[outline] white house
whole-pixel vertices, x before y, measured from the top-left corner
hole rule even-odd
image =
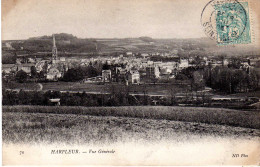
[[[128,56],[132,56],[133,55],[132,52],[126,52],[127,57]]]
[[[130,75],[129,79],[132,84],[140,84],[140,73],[136,70],[132,70],[130,71]]]
[[[47,81],[48,80],[56,81],[60,78],[62,77],[61,72],[55,67],[51,67],[50,69],[49,67],[46,77]]]
[[[110,82],[111,80],[111,70],[102,70],[102,81],[105,82]]]
[[[188,59],[180,59],[179,69],[180,68],[185,68],[189,67],[189,63]]]

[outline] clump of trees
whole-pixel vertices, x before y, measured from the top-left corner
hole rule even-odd
[[[17,56],[16,53],[6,51],[2,50],[2,64],[12,64],[16,63]]]
[[[228,93],[242,92],[246,92],[250,90],[254,90],[257,89],[260,77],[258,73],[252,69],[249,73],[241,69],[224,67],[216,67],[213,69],[209,69],[205,70],[205,81],[207,85],[208,86],[213,88],[213,89]]]
[[[23,83],[27,80],[28,76],[26,72],[22,70],[21,70],[17,72],[15,77],[16,81],[21,82],[19,83]]]
[[[186,80],[190,82],[191,88],[192,91],[196,91],[206,86],[210,87],[216,90],[227,93],[246,92],[256,90],[259,86],[260,76],[259,72],[258,72],[252,68],[249,68],[245,69],[241,68],[241,60],[239,59],[232,59],[232,62],[227,66],[218,66],[214,68],[210,66],[204,67],[189,67],[184,69],[180,72],[178,74],[176,77],[177,80]]]
[[[84,67],[77,67],[69,69],[64,75],[62,79],[63,81],[70,82],[79,81],[87,77],[87,78],[90,77],[94,77],[100,75],[100,73],[96,68],[91,65],[90,66]]]
[[[13,91],[8,91],[4,89],[3,90],[3,99],[2,101],[3,105],[52,105],[49,99],[57,98],[61,99],[60,100],[61,105],[68,106],[118,106],[133,105],[137,105],[138,103],[134,100],[132,96],[129,95],[129,91],[127,87],[117,88],[113,85],[109,88],[109,94],[104,94],[104,92],[101,94],[88,94],[84,92],[82,93],[62,93],[58,91],[49,91],[45,92],[39,91],[28,91],[20,90],[18,93]]]

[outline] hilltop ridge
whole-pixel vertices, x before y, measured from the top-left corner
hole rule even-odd
[[[243,55],[248,54],[255,55],[259,55],[260,49],[252,46],[242,47],[244,46],[217,46],[216,42],[208,38],[197,38],[179,39],[175,38],[171,39],[157,39],[146,36],[142,36],[137,38],[79,38],[71,34],[63,33],[55,34],[54,33],[55,37],[57,46],[59,53],[81,53],[102,54],[121,53],[129,51],[139,53],[154,53],[158,52],[160,53],[167,52],[182,53],[199,52],[203,52],[203,54],[214,54],[218,55],[223,53],[227,55]],[[11,51],[19,54],[19,52],[27,53],[48,52],[52,51],[52,36],[43,35],[45,36],[33,37],[26,40],[22,40],[2,41],[3,46],[2,50],[5,52]],[[11,49],[6,46],[8,42],[8,46],[12,48]]]

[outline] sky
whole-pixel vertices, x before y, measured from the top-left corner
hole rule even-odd
[[[2,7],[2,40],[25,39],[38,36],[49,35],[56,33],[67,33],[72,34],[80,38],[121,38],[147,36],[154,38],[191,38],[206,37],[200,22],[201,12],[209,0],[2,0],[4,11]]]

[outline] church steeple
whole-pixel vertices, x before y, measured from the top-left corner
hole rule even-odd
[[[55,37],[53,33],[53,42],[52,55],[52,63],[56,63],[58,59],[57,50],[56,44],[55,41]]]
[[[55,38],[54,33],[53,36],[53,47],[56,47]]]

